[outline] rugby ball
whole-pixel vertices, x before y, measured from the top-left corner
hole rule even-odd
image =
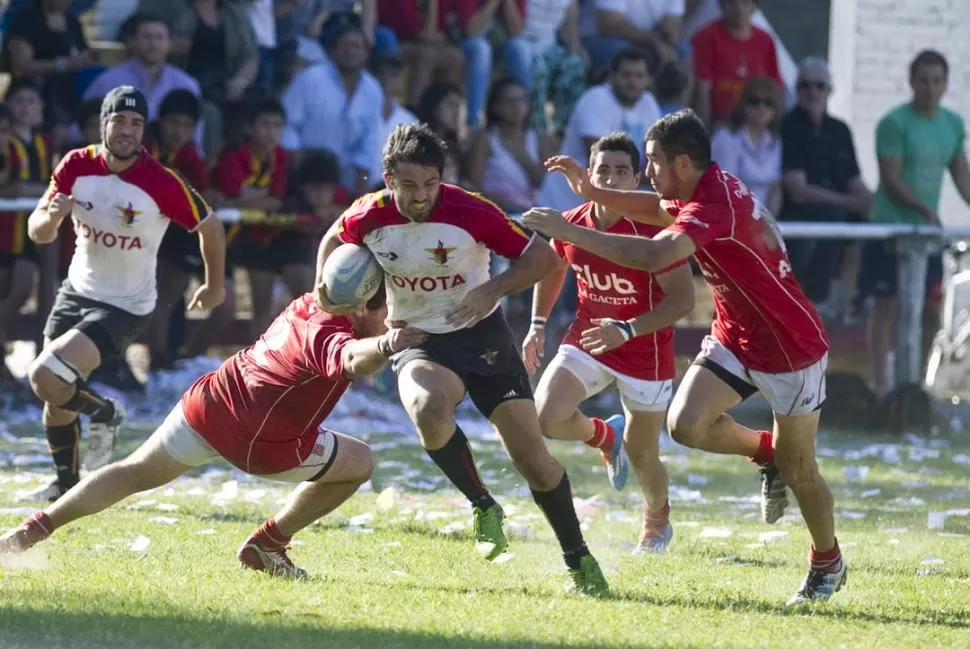
[[[343,244],[333,251],[325,262],[321,278],[326,290],[327,296],[332,303],[343,306],[355,306],[367,302],[377,291],[383,279],[383,271],[376,259],[366,247],[353,244]]]

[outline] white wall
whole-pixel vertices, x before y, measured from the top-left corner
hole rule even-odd
[[[943,102],[970,123],[970,0],[833,0],[831,6],[829,60],[834,78],[834,91],[830,107],[831,114],[848,122],[852,128],[863,176],[874,191],[878,180],[875,153],[874,131],[878,120],[893,107],[909,99],[908,65],[917,52],[926,48],[938,49],[950,63],[949,90]],[[940,212],[946,224],[970,225],[970,210],[963,203],[947,176]]]

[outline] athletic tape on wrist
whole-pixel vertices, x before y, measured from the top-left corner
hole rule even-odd
[[[531,327],[537,329],[541,329],[545,327],[547,322],[547,318],[539,316],[533,316],[531,322]]]
[[[632,323],[628,321],[610,319],[608,322],[619,330],[623,336],[625,341],[628,341],[636,336]]]
[[[382,336],[377,343],[377,348],[378,352],[381,356],[385,358],[389,358],[393,355],[393,351],[389,342],[385,336]]]

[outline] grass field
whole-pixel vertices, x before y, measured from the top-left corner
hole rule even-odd
[[[223,467],[203,471],[63,529],[26,556],[4,559],[0,571],[0,647],[60,648],[279,647],[402,647],[487,649],[513,647],[970,647],[970,511],[944,517],[928,513],[970,508],[970,444],[954,440],[824,437],[819,444],[824,473],[835,493],[840,542],[850,563],[849,584],[829,604],[809,610],[786,610],[782,604],[803,579],[809,540],[794,511],[770,528],[757,523],[757,472],[743,461],[667,447],[675,537],[668,556],[630,557],[638,529],[639,497],[630,485],[623,494],[609,490],[592,452],[572,445],[554,445],[554,452],[567,463],[591,548],[603,564],[615,592],[611,600],[590,601],[563,593],[565,576],[553,537],[494,440],[474,443],[486,480],[506,508],[512,544],[504,562],[490,565],[474,556],[468,509],[442,481],[410,436],[392,431],[371,436],[379,464],[370,487],[334,515],[297,536],[290,556],[311,573],[311,580],[294,584],[237,569],[235,548],[285,495],[285,486],[248,479]],[[15,524],[37,504],[16,501],[17,492],[39,486],[47,476],[36,431],[14,426],[0,431],[0,527]],[[128,431],[126,450],[148,431]]]

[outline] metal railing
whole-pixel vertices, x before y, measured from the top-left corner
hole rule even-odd
[[[925,298],[927,262],[931,255],[939,253],[948,240],[970,239],[970,226],[950,227],[943,228],[927,225],[866,223],[804,222],[778,222],[779,228],[786,239],[875,240],[895,239],[898,259],[898,286],[899,302],[895,356],[895,375],[897,384],[904,383],[913,384],[922,382],[922,314]],[[220,208],[215,212],[220,221],[227,223],[256,223],[285,224],[299,220],[299,215],[268,215],[263,211]],[[19,212],[32,211],[37,203],[35,198],[0,199],[0,212]]]

